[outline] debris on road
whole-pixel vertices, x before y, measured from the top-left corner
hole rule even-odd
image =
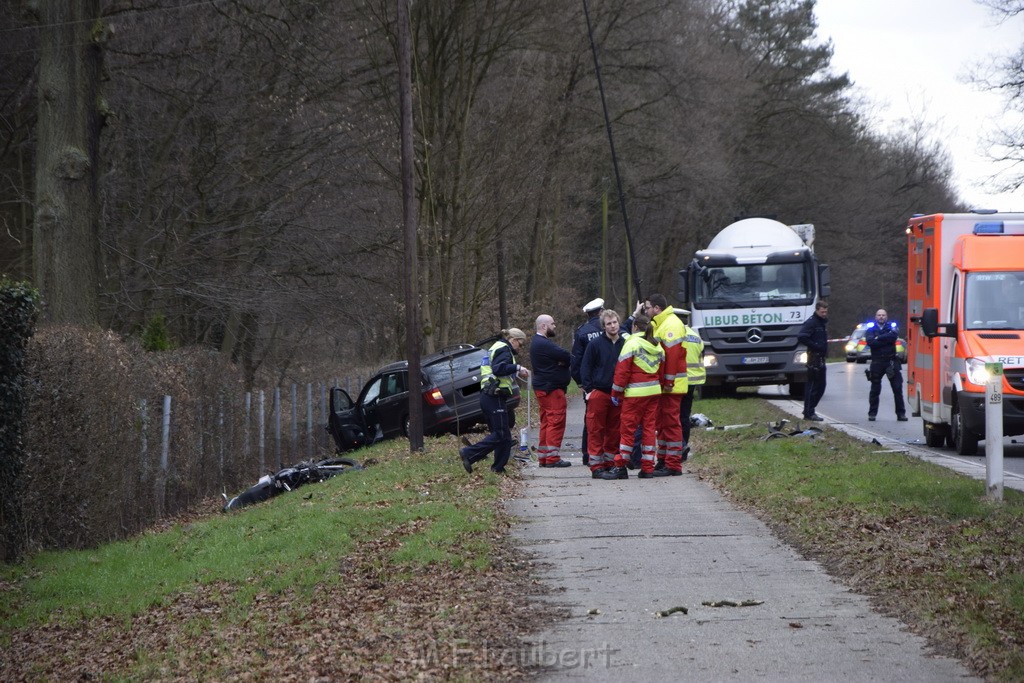
[[[725,600],[709,601],[703,601],[702,605],[710,607],[738,607],[755,606],[764,604],[764,600],[759,600],[749,599],[743,600],[723,599]]]
[[[675,613],[688,614],[688,608],[684,606],[676,606],[669,609],[657,612],[657,616],[662,617],[667,617]]]

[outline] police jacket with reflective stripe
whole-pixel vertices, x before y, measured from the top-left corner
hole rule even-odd
[[[578,385],[583,386],[582,373],[582,360],[586,349],[591,341],[604,334],[599,315],[595,315],[591,317],[576,330],[572,348],[570,369],[572,378]]]
[[[512,348],[506,341],[501,340],[494,343],[488,351],[490,361],[489,365],[485,364],[481,366],[481,384],[483,385],[488,377],[493,375],[498,378],[499,386],[511,390],[514,386],[518,365]]]

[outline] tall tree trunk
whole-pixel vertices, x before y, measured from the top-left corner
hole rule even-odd
[[[97,190],[99,134],[102,123],[99,111],[99,88],[104,30],[99,19],[99,0],[62,0],[39,3],[40,38],[38,148],[37,152],[34,239],[34,279],[46,302],[45,316],[52,321],[94,325],[99,323],[98,291],[99,261]]]

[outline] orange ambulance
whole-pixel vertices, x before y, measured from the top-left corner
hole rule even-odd
[[[908,223],[908,313],[907,395],[910,411],[923,419],[924,437],[928,446],[940,446],[946,442],[962,455],[976,454],[979,440],[985,438],[984,395],[988,375],[984,364],[999,361],[1003,366],[1003,413],[1004,435],[1024,434],[1024,213],[973,212],[913,216]]]

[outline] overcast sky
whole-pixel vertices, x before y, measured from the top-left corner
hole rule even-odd
[[[970,0],[817,0],[818,38],[833,41],[835,71],[848,73],[861,95],[872,101],[872,119],[882,131],[899,124],[900,120],[923,118],[950,152],[958,191],[971,207],[1024,211],[1024,189],[1011,194],[999,194],[984,185],[997,167],[984,157],[985,140],[1006,104],[1000,95],[982,92],[964,80],[973,68],[999,54],[1015,51],[1024,40],[1024,17],[1000,25],[987,9]],[[920,207],[921,212],[943,211],[949,207]]]

